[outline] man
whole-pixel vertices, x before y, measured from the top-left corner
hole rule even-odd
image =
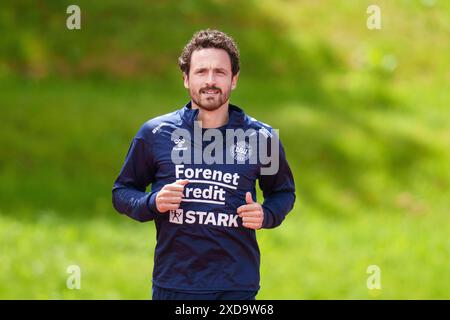
[[[113,187],[113,204],[117,211],[141,222],[155,220],[157,242],[155,250],[153,277],[153,299],[254,299],[260,287],[260,254],[255,231],[264,228],[273,228],[281,224],[287,213],[292,209],[295,199],[294,181],[282,147],[272,128],[248,116],[239,108],[229,103],[230,93],[236,88],[239,72],[239,54],[235,41],[222,32],[209,29],[196,33],[184,49],[179,59],[179,65],[183,73],[184,85],[192,99],[184,107],[172,113],[149,120],[141,128],[131,143],[125,162]],[[269,164],[258,149],[271,151],[271,160],[276,163],[276,171],[270,172]],[[263,193],[264,201],[262,205],[256,202],[256,179]],[[242,140],[228,134],[241,131],[248,133]],[[151,193],[144,192],[151,183]],[[200,141],[195,138],[199,135],[204,138]],[[260,138],[255,144],[256,137]]]

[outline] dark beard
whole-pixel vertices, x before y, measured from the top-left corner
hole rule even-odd
[[[221,90],[218,95],[214,97],[212,97],[206,98],[204,94],[198,93],[192,94],[194,93],[190,92],[191,98],[194,103],[201,109],[207,110],[208,111],[212,111],[216,110],[222,106],[229,98],[229,92],[224,94]],[[202,91],[201,89],[200,92]]]

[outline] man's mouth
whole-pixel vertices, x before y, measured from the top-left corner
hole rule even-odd
[[[202,90],[201,93],[204,94],[216,94],[220,93],[220,90],[216,89],[209,89],[205,90]]]

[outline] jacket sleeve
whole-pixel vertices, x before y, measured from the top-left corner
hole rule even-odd
[[[285,217],[292,209],[296,198],[294,181],[292,173],[286,158],[284,149],[280,141],[278,139],[279,145],[278,155],[279,165],[279,169],[274,175],[259,175],[259,186],[263,192],[264,200],[262,206],[264,213],[264,219],[262,227],[267,229],[274,228],[280,225],[285,218]]]
[[[125,161],[112,189],[112,200],[114,208],[120,213],[125,214],[134,219],[141,222],[149,221],[154,219],[158,213],[156,207],[155,198],[156,200],[156,192],[150,193],[145,193],[146,187],[154,181],[154,169],[151,146],[142,138],[134,138],[128,151]]]

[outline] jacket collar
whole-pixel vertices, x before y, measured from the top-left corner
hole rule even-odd
[[[237,106],[230,103],[228,109],[229,115],[228,122],[223,128],[227,129],[242,128],[244,124],[245,118],[245,114],[243,110]],[[181,114],[183,122],[185,122],[189,127],[193,127],[194,123],[197,119],[198,114],[200,109],[192,109],[192,103],[190,100],[181,110]]]

